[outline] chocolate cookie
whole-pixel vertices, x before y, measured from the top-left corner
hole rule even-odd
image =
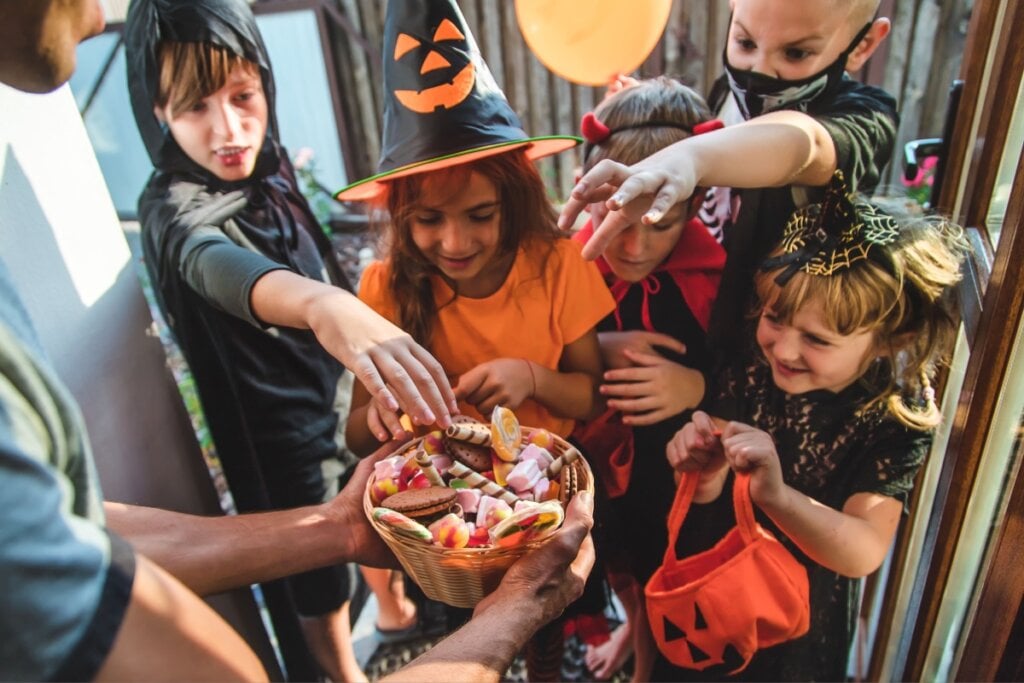
[[[427,488],[409,489],[393,494],[382,501],[381,506],[401,513],[408,517],[418,520],[447,512],[456,499],[456,490],[445,487],[432,486]]]
[[[492,469],[491,448],[473,444],[445,435],[444,441],[446,450],[455,460],[478,472],[484,472]],[[483,425],[479,421],[464,415],[456,415],[452,417],[453,424],[473,425]]]

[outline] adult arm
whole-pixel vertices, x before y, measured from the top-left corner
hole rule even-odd
[[[348,484],[335,499],[326,504],[264,513],[206,517],[109,502],[105,504],[108,526],[126,539],[140,552],[158,564],[196,593],[205,595],[294,574],[327,565],[350,562],[371,566],[397,567],[395,559],[365,518],[361,501],[366,482],[375,462],[393,452],[399,444],[393,441],[359,464]]]
[[[531,552],[512,565],[496,591],[482,601],[467,624],[408,665],[385,680],[418,682],[451,681],[474,681],[495,683],[500,680],[517,654],[536,630],[556,617],[580,595],[594,562],[594,551],[589,532],[593,524],[593,500],[587,492],[576,495],[569,505],[564,526],[544,546]]]
[[[641,221],[648,224],[656,224],[673,205],[690,197],[697,187],[724,186],[740,188],[777,187],[788,185],[820,186],[827,183],[836,168],[836,150],[827,129],[809,115],[793,111],[777,111],[719,130],[681,140],[630,166],[607,160],[602,161],[580,179],[563,209],[558,223],[563,229],[572,225],[581,211],[589,204],[606,200],[610,210],[582,251],[586,258],[593,259],[602,253],[613,237],[631,224]]]
[[[268,677],[259,659],[237,632],[193,592],[168,573],[142,556],[135,555],[136,570],[128,607],[110,652],[96,675],[96,681],[139,681],[143,680],[192,681],[266,681]]]

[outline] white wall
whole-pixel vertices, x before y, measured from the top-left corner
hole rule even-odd
[[[186,415],[165,363],[159,340],[146,334],[151,322],[138,282],[132,257],[70,91],[65,87],[49,95],[27,95],[0,84],[0,256],[10,271],[55,367],[83,409],[106,499],[205,514],[218,514],[219,508]],[[239,591],[210,601],[258,650],[273,675],[276,669],[249,591]]]

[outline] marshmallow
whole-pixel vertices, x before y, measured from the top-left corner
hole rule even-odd
[[[507,476],[508,485],[520,494],[534,488],[543,476],[536,460],[531,459],[519,462]]]
[[[483,494],[479,489],[465,488],[457,490],[456,496],[456,500],[462,507],[465,513],[476,513]]]

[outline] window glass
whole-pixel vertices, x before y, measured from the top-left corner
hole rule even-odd
[[[985,223],[994,247],[998,244],[1009,198],[1015,176],[1017,165],[1024,146],[1024,100],[1024,80],[1022,80],[1017,96],[1017,103],[1014,109],[1005,144],[995,186]]]
[[[258,15],[257,20],[271,59],[277,91],[276,110],[282,141],[292,159],[305,147],[313,152],[312,164],[317,178],[327,189],[336,190],[348,183],[328,83],[316,16],[311,10]],[[124,53],[117,33],[110,32],[84,42],[78,47],[78,68],[70,83],[98,160],[118,213],[123,218],[135,217],[137,200],[153,168],[136,128],[129,100]],[[113,51],[115,57],[104,75],[103,71]]]

